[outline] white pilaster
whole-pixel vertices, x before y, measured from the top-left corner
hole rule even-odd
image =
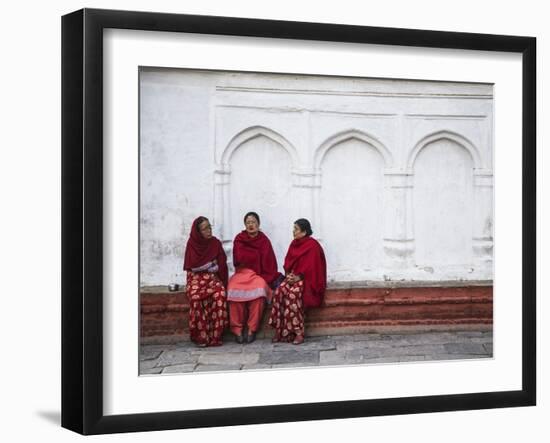
[[[319,202],[321,185],[320,180],[321,175],[320,171],[312,169],[301,169],[291,171],[292,180],[293,194],[295,196],[294,203],[292,210],[293,217],[300,218],[305,218],[309,220],[312,226],[316,238],[320,240],[321,235]]]
[[[395,268],[405,268],[413,265],[414,245],[412,222],[412,190],[413,188],[412,173],[408,171],[386,169],[384,176],[384,240],[383,238],[384,249],[387,259],[386,267]]]
[[[474,196],[474,217],[472,243],[473,251],[474,263],[478,265],[492,265],[493,249],[493,170],[486,169],[474,169],[474,186],[473,190]]]
[[[214,226],[214,235],[218,237],[222,242],[227,253],[228,251],[227,246],[229,243],[229,249],[231,246],[231,231],[232,233],[231,225],[229,193],[229,187],[231,175],[231,171],[229,165],[221,165],[214,170],[214,218],[213,222]]]

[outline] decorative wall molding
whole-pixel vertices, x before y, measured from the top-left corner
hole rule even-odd
[[[215,91],[225,92],[263,94],[292,95],[307,95],[340,96],[380,97],[395,98],[416,98],[439,99],[493,99],[492,94],[466,93],[442,93],[412,92],[369,91],[367,90],[362,91],[358,91],[327,89],[271,88],[260,88],[240,86],[217,86]]]
[[[291,158],[293,167],[296,168],[299,163],[297,150],[288,140],[274,130],[261,126],[251,126],[243,130],[234,136],[225,148],[221,156],[221,163],[224,168],[230,168],[230,161],[233,154],[241,145],[257,137],[262,136],[266,137],[276,142],[287,151]]]
[[[356,139],[362,141],[375,148],[382,156],[384,160],[386,168],[391,168],[394,162],[392,154],[388,148],[375,137],[360,130],[351,128],[331,136],[322,143],[316,150],[314,156],[314,167],[316,170],[320,170],[322,162],[328,151],[339,144],[349,140]]]
[[[478,115],[458,114],[454,115],[444,114],[404,114],[404,117],[408,119],[434,120],[468,120],[481,121],[486,119],[488,115],[482,114]]]
[[[475,169],[482,169],[485,167],[482,160],[479,150],[472,142],[462,135],[450,130],[440,130],[424,137],[415,144],[408,157],[406,165],[406,168],[412,170],[414,167],[414,163],[420,151],[428,145],[439,140],[448,139],[458,144],[466,149],[470,154],[473,160]]]

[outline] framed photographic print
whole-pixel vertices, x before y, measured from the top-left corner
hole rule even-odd
[[[84,434],[94,434],[535,405],[536,398],[535,275],[536,239],[535,73],[536,42],[535,38],[235,18],[84,9],[62,17],[62,143],[63,199],[62,426]]]

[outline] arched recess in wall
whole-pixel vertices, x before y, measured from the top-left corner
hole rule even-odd
[[[416,159],[421,150],[429,144],[436,141],[446,139],[455,143],[468,151],[472,159],[476,169],[480,169],[485,167],[482,160],[479,150],[469,139],[455,132],[448,130],[441,130],[428,135],[424,137],[419,141],[418,141],[408,155],[407,164],[408,170],[412,169]]]
[[[333,136],[320,146],[315,155],[315,167],[321,174],[321,187],[319,191],[317,219],[327,257],[329,276],[338,280],[360,280],[378,267],[383,259],[384,191],[384,168],[392,165],[393,160],[391,154],[386,147],[373,137],[360,131],[351,130]]]
[[[232,138],[222,153],[221,160],[222,165],[229,165],[231,157],[237,148],[238,148],[245,143],[254,139],[254,138],[262,136],[272,140],[283,148],[291,158],[292,165],[295,166],[298,162],[298,156],[296,148],[284,137],[276,131],[263,126],[252,126],[241,131]]]
[[[450,278],[454,266],[458,272],[463,271],[464,266],[470,266],[473,260],[472,253],[472,242],[474,211],[473,175],[475,167],[480,165],[480,156],[475,146],[457,134],[443,131],[423,138],[414,148],[410,157],[410,165],[413,172],[413,228],[415,243],[415,261],[418,266],[430,269],[450,269]]]
[[[228,199],[223,205],[227,204],[231,239],[243,229],[243,217],[246,212],[255,211],[261,216],[261,228],[271,239],[279,265],[282,268],[282,261],[292,237],[292,227],[290,216],[293,199],[291,172],[297,158],[296,149],[283,136],[268,128],[256,126],[243,131],[233,138],[223,154],[222,162],[230,171]]]

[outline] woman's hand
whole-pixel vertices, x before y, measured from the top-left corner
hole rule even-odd
[[[290,284],[293,284],[301,280],[301,278],[300,276],[293,273],[291,273],[287,275],[287,279]]]

